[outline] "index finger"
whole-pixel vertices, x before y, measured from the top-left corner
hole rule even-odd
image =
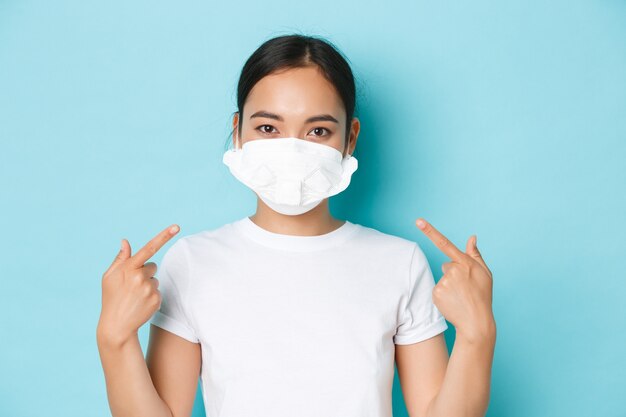
[[[139,268],[149,259],[166,243],[179,231],[178,225],[171,225],[162,231],[151,240],[134,255],[128,259],[131,265],[135,268]]]
[[[416,224],[424,233],[440,250],[454,261],[459,262],[465,262],[465,254],[460,250],[448,239],[428,222],[422,218],[418,218]]]

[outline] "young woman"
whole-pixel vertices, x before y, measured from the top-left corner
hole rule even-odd
[[[180,237],[165,253],[157,277],[157,264],[147,261],[180,230],[176,224],[164,230],[134,255],[124,238],[120,252],[103,276],[102,310],[96,335],[106,380],[109,403],[114,417],[190,416],[199,376],[207,417],[255,416],[390,417],[392,413],[391,395],[395,361],[410,417],[484,416],[488,404],[492,358],[495,344],[495,323],[491,309],[492,278],[475,245],[475,236],[469,239],[464,253],[421,218],[415,223],[451,258],[437,287],[423,250],[414,242],[331,216],[327,199],[345,189],[358,165],[354,153],[360,126],[355,111],[355,83],[348,61],[327,41],[312,36],[290,35],[269,39],[252,54],[242,70],[238,87],[238,109],[233,118],[233,147],[222,156],[233,175],[258,195],[256,213],[218,228]],[[138,329],[150,319],[150,340],[145,361],[137,335]],[[447,326],[445,317],[456,327],[457,337],[450,359],[443,334]]]

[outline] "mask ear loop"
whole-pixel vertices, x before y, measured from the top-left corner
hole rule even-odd
[[[349,153],[349,136],[344,148],[345,154],[345,156],[343,156],[343,159],[346,159],[350,157],[351,155]]]

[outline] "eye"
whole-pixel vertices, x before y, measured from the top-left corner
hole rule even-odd
[[[325,135],[314,135],[317,136],[328,136],[333,133],[328,129],[323,127],[317,127],[313,129],[312,132],[314,131],[318,131],[322,130],[327,132],[327,134]]]
[[[269,127],[273,129],[275,128],[271,125],[270,125],[264,124],[266,125],[261,125],[255,129],[265,134],[270,134],[274,132],[269,132],[265,129],[263,128],[268,127]]]

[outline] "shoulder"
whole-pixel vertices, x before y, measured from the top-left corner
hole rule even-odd
[[[413,257],[416,250],[421,251],[418,244],[414,241],[398,235],[384,232],[376,228],[366,226],[359,224],[355,224],[359,229],[357,241],[366,247],[395,259],[399,258],[410,261]]]
[[[236,240],[233,231],[232,223],[227,223],[213,228],[207,229],[181,236],[173,243],[168,252],[175,253],[181,255],[197,255],[213,253],[226,247],[236,246]]]

